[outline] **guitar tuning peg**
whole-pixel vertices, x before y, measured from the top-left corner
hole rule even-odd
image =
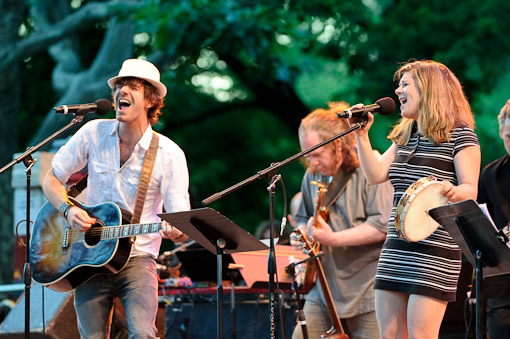
[[[317,186],[319,191],[327,191],[328,187],[324,182],[319,180],[319,181],[312,180],[311,183],[313,185]]]

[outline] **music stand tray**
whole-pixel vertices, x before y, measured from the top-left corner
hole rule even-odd
[[[475,201],[471,199],[434,208],[428,211],[429,215],[445,228],[458,245],[466,257],[475,269],[476,275],[476,339],[482,339],[482,286],[483,278],[498,275],[506,274],[510,272],[510,249],[508,246],[508,238],[499,232],[483,212]]]
[[[482,254],[481,263],[483,267],[483,276],[486,277],[510,273],[510,249],[506,243],[500,237],[497,230],[487,218],[478,205],[473,199],[467,200],[438,207],[429,210],[429,215],[445,228],[461,249],[463,253],[473,267],[476,267],[476,252],[480,250]]]
[[[226,243],[222,253],[226,254],[269,249],[268,247],[258,239],[223,215],[212,208],[206,207],[182,212],[157,214],[161,219],[165,220],[214,254],[217,254],[216,243],[218,239],[224,239]]]
[[[181,212],[157,214],[158,216],[180,230],[212,253],[216,254],[217,260],[217,338],[223,338],[223,296],[222,273],[223,269],[222,258],[222,254],[232,254],[230,253],[264,250],[269,248],[265,244],[245,230],[240,227],[220,213],[208,207]]]

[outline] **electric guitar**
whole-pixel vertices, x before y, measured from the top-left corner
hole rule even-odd
[[[309,290],[313,284],[313,277],[315,274],[317,280],[321,286],[326,304],[328,308],[328,313],[332,323],[332,327],[320,337],[323,339],[349,339],[348,335],[345,333],[336,309],[329,287],[320,258],[318,258],[317,254],[320,250],[320,243],[309,238],[301,229],[297,229],[297,232],[304,245],[303,251],[311,257],[317,257],[307,263],[305,277],[304,288]],[[317,228],[321,228],[317,218],[320,216],[325,220],[327,220],[328,212],[327,208],[323,205],[323,198],[328,189],[327,185],[322,182],[311,181],[313,182],[310,182],[318,187],[317,203],[313,222],[313,226]]]
[[[137,224],[122,224],[123,214],[120,208],[114,203],[108,202],[92,206],[82,204],[74,199],[70,198],[73,203],[87,211],[90,216],[96,219],[96,223],[87,232],[82,232],[72,229],[69,224],[49,202],[45,203],[39,211],[35,220],[30,243],[30,259],[32,278],[35,282],[41,284],[59,292],[63,292],[72,290],[96,275],[103,273],[117,273],[128,263],[135,235],[154,233],[161,231],[161,223]]]
[[[342,324],[337,312],[326,278],[320,258],[316,258],[310,261],[315,265],[316,276],[321,286],[326,304],[328,308],[328,313],[332,322],[332,327],[325,333],[321,335],[321,339],[349,339],[348,335],[344,331]],[[309,239],[301,229],[296,229],[301,238],[301,240],[304,244],[304,248],[310,257],[317,257],[316,247],[309,241]]]
[[[314,227],[320,228],[320,225],[318,221],[318,217],[321,216],[325,220],[327,220],[328,212],[327,208],[323,206],[323,200],[324,196],[328,189],[326,184],[322,182],[313,181],[310,183],[318,187],[318,193],[316,201],[316,206],[313,223]],[[304,272],[304,277],[302,285],[300,286],[302,291],[307,292],[312,288],[315,282],[315,277],[316,273],[315,264],[310,261],[306,265]],[[308,239],[310,248],[312,248],[316,253],[320,251],[320,243],[312,240]],[[303,236],[302,232],[300,235]]]

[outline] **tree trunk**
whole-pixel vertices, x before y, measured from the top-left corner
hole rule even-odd
[[[13,154],[17,148],[18,124],[18,115],[20,108],[21,84],[19,70],[20,68],[18,63],[14,63],[2,69],[2,81],[0,81],[0,102],[2,123],[0,123],[0,134],[2,138],[0,145],[0,167],[12,161]],[[13,190],[11,187],[11,178],[12,168],[0,174],[0,219],[0,268],[0,284],[10,283],[12,281],[13,251],[14,238],[13,233]],[[16,0],[2,0],[0,3],[0,12],[3,16],[0,22],[0,32],[0,46],[6,46],[15,42],[20,39],[17,33],[22,22],[23,14],[25,10],[25,2]],[[15,166],[23,166],[23,164],[19,164]]]

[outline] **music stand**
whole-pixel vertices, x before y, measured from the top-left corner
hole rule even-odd
[[[217,259],[215,254],[213,254],[208,250],[202,247],[198,248],[189,248],[184,251],[179,251],[175,253],[181,264],[181,268],[188,277],[194,282],[216,282],[217,278],[216,263]],[[230,280],[228,272],[228,265],[235,263],[231,255],[227,254],[222,256],[222,280]],[[200,266],[196,264],[200,262]]]
[[[508,246],[508,238],[501,234],[489,220],[474,200],[471,199],[434,208],[428,212],[431,217],[444,227],[459,246],[465,256],[475,269],[476,275],[476,339],[482,338],[482,328],[481,324],[482,312],[482,278],[497,275],[506,274],[510,272],[510,249]]]
[[[158,216],[180,230],[212,253],[216,254],[217,262],[217,338],[224,338],[223,333],[223,297],[222,274],[222,255],[227,254],[268,249],[266,245],[252,235],[218,212],[211,208],[206,207],[189,211],[158,214]]]

